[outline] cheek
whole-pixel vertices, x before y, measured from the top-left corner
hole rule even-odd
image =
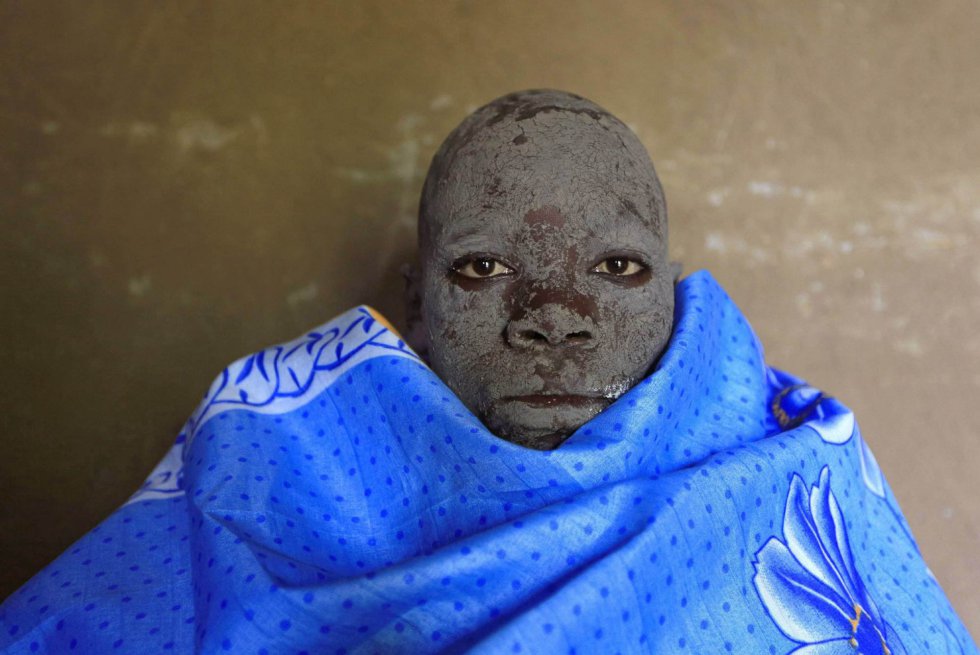
[[[606,326],[604,333],[607,337],[605,347],[632,358],[645,359],[659,354],[671,334],[673,315],[673,294],[672,285],[665,283],[655,283],[648,286],[638,293],[637,289],[625,290],[621,293],[608,294],[597,302],[601,319]]]
[[[478,292],[467,291],[449,283],[434,284],[426,290],[425,320],[430,344],[430,354],[434,370],[444,379],[461,379],[463,372],[479,364],[489,353],[500,350],[503,330],[506,322],[500,289],[482,289]]]

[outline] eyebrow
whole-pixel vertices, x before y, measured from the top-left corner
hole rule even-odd
[[[592,202],[582,209],[602,218],[602,225],[597,226],[596,234],[600,239],[613,235],[626,234],[628,238],[634,238],[645,242],[648,236],[658,242],[665,241],[663,225],[665,221],[653,216],[644,217],[632,202],[616,198],[619,203]]]
[[[662,241],[664,233],[663,226],[666,222],[666,218],[658,215],[648,215],[641,211],[633,201],[628,198],[616,197],[616,207],[625,211],[616,212],[616,218],[622,217],[626,219],[624,223],[632,227],[636,227],[646,232],[651,233]],[[598,205],[602,203],[594,203]]]
[[[489,232],[485,226],[488,221],[480,218],[483,211],[478,211],[472,213],[452,215],[443,230],[443,234],[445,241],[457,242],[468,238],[486,235]],[[471,227],[461,227],[460,224],[464,222],[477,224]]]

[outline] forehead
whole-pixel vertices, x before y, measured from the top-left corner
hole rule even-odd
[[[555,207],[569,223],[569,228],[645,230],[662,240],[666,237],[666,219],[661,189],[646,151],[633,134],[619,123],[600,123],[591,116],[578,113],[556,111],[536,115],[533,121],[507,120],[473,131],[443,164],[429,203],[429,211],[422,215],[433,238],[440,239],[461,232],[465,233],[505,227],[501,222],[514,224],[541,207]]]

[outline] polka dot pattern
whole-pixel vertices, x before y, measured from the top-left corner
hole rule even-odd
[[[679,284],[675,334],[655,372],[552,452],[530,451],[491,436],[430,370],[408,357],[376,357],[354,366],[304,403],[282,412],[227,410],[202,423],[184,453],[180,496],[135,502],[120,509],[0,606],[0,647],[6,652],[147,653],[420,653],[453,650],[494,653],[787,653],[799,647],[770,618],[753,585],[754,556],[769,538],[782,538],[784,505],[794,474],[812,484],[827,465],[863,581],[910,653],[977,652],[920,558],[891,492],[877,496],[864,484],[860,439],[830,444],[805,423],[783,431],[770,406],[787,378],[766,368],[760,347],[742,315],[707,273],[697,273]]]

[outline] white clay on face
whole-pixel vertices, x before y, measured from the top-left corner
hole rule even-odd
[[[421,321],[428,343],[430,364],[462,401],[501,437],[533,448],[553,448],[645,376],[659,357],[671,334],[673,311],[673,278],[666,251],[666,211],[659,182],[644,148],[626,126],[593,103],[570,94],[550,91],[507,95],[474,112],[447,139],[433,161],[426,181],[420,212],[420,270]]]

